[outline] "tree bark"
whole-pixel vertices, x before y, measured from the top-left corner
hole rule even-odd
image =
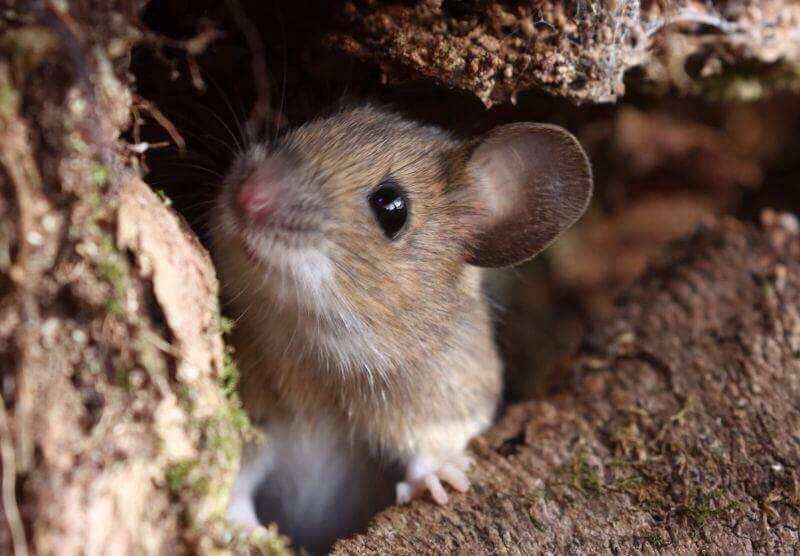
[[[87,2],[24,2],[4,10],[4,31],[0,41],[0,401],[0,455],[2,502],[0,509],[0,554],[91,554],[178,553],[231,544],[223,517],[228,488],[237,464],[243,420],[235,399],[226,398],[223,382],[233,380],[231,366],[225,364],[217,303],[217,282],[208,254],[182,220],[139,178],[136,156],[119,137],[130,122],[132,98],[126,74],[130,48],[140,34],[135,24],[141,3],[120,1],[97,6]]]
[[[673,553],[787,553],[800,547],[800,282],[800,245],[794,220],[785,229],[776,223],[763,232],[733,221],[702,230],[676,248],[648,273],[620,302],[613,316],[585,340],[583,347],[570,363],[572,382],[556,396],[509,407],[496,426],[471,444],[475,462],[470,493],[453,495],[450,504],[441,508],[426,500],[387,510],[376,518],[366,533],[335,545],[337,554],[446,552],[531,554],[546,553],[668,552]]]

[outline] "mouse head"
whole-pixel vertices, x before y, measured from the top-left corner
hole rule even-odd
[[[500,126],[477,140],[460,143],[439,129],[412,123],[394,114],[363,106],[308,123],[270,145],[258,146],[240,156],[227,176],[219,202],[213,245],[224,283],[232,297],[240,294],[241,311],[258,297],[260,306],[273,308],[261,314],[295,315],[301,333],[306,322],[308,343],[318,340],[327,352],[333,350],[342,364],[375,365],[375,357],[408,359],[409,349],[422,356],[420,345],[436,348],[436,339],[445,340],[454,320],[480,305],[479,267],[509,266],[528,259],[546,247],[583,214],[591,197],[592,181],[589,162],[574,136],[555,126],[523,123]],[[359,337],[363,344],[353,345],[344,336]]]

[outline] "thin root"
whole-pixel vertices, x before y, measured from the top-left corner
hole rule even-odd
[[[4,511],[11,535],[15,556],[28,556],[28,549],[25,532],[16,499],[16,454],[11,438],[11,433],[8,421],[5,403],[0,395],[0,461],[2,465],[2,482],[0,486]]]
[[[186,151],[186,142],[176,127],[154,104],[138,95],[134,95],[134,102],[137,107],[149,113],[156,121],[169,135],[182,154]]]

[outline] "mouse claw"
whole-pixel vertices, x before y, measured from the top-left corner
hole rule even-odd
[[[442,461],[421,457],[412,462],[407,473],[406,481],[396,484],[396,498],[398,504],[404,504],[429,492],[433,500],[442,506],[448,502],[449,497],[444,487],[443,482],[448,484],[458,492],[467,492],[470,487],[470,482],[465,473],[472,461],[462,453]]]
[[[446,464],[438,471],[438,476],[458,491],[463,493],[468,491],[470,487],[470,483],[465,473],[454,465]]]
[[[443,505],[448,502],[448,496],[437,475],[427,475],[424,479],[424,483],[431,496],[436,503]]]
[[[409,483],[405,482],[399,482],[396,486],[396,503],[399,505],[403,505],[409,503],[413,498],[413,488]]]

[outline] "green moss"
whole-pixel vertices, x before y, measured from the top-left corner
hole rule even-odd
[[[235,324],[233,320],[224,316],[220,315],[219,320],[220,331],[224,334],[229,334],[233,331]]]
[[[241,452],[241,441],[234,439],[231,435],[224,433],[215,433],[209,436],[207,445],[210,450],[217,451],[223,454],[226,459],[231,460],[238,458]]]
[[[251,424],[245,411],[239,406],[229,408],[229,418],[234,427],[240,432],[244,433],[250,431]]]
[[[13,117],[14,115],[18,113],[21,102],[21,94],[7,82],[5,83],[0,83],[0,116],[7,118]]]
[[[605,489],[598,475],[597,469],[590,464],[587,453],[582,453],[577,456],[573,462],[572,467],[573,478],[572,483],[575,489],[586,495],[598,496],[603,493]]]
[[[114,373],[114,383],[118,386],[127,390],[131,389],[130,373],[127,369],[121,368],[117,368]]]
[[[180,401],[185,407],[190,414],[195,397],[193,389],[187,384],[181,382],[178,393],[178,397]]]
[[[240,372],[236,363],[233,357],[233,351],[231,347],[227,346],[225,350],[225,356],[221,380],[226,397],[228,402],[222,419],[230,423],[237,433],[242,435],[250,433],[251,425],[246,413],[242,408],[238,393],[238,389],[240,378]]]
[[[709,519],[718,515],[722,512],[715,507],[718,496],[717,490],[708,493],[698,492],[691,496],[689,502],[680,508],[681,513],[687,518],[692,527],[696,530],[700,530],[705,526]]]
[[[116,298],[112,298],[106,302],[106,308],[108,312],[122,317],[125,313],[125,306],[122,300]]]
[[[113,258],[109,258],[97,264],[101,276],[112,285],[116,293],[120,294],[124,293],[128,280],[127,268],[118,261]]]
[[[97,263],[97,268],[100,278],[107,282],[113,290],[114,296],[108,300],[106,306],[108,311],[113,314],[121,316],[125,314],[125,305],[124,300],[129,284],[129,273],[127,261],[119,251],[109,237],[103,237],[99,246],[99,259]]]
[[[239,458],[243,439],[245,435],[249,433],[251,425],[246,414],[238,404],[229,400],[227,405],[211,418],[208,428],[209,432],[207,444],[209,449],[221,452],[227,459],[234,460]]]
[[[104,165],[97,163],[92,172],[92,180],[96,187],[100,188],[104,188],[107,184],[109,174],[107,169]]]
[[[179,491],[185,487],[188,479],[191,472],[197,464],[197,461],[189,459],[171,463],[167,467],[165,473],[165,478],[167,486],[174,492]]]
[[[666,543],[659,533],[653,533],[646,536],[645,539],[654,549],[659,549],[664,547]]]
[[[222,309],[219,300],[217,298],[216,309],[217,320],[220,332],[225,335],[229,334],[233,331],[235,324],[233,320],[227,317],[222,314]],[[228,349],[232,349],[229,346]]]
[[[247,416],[241,406],[241,402],[238,395],[238,389],[240,374],[238,367],[233,357],[233,351],[230,346],[226,346],[225,351],[223,367],[220,380],[226,399],[226,404],[211,420],[209,424],[209,438],[208,442],[209,448],[222,451],[229,458],[238,458],[240,453],[242,440],[251,430],[251,425]]]
[[[238,386],[240,378],[240,372],[232,354],[232,349],[227,348],[225,352],[221,380],[226,397],[230,400],[235,398],[238,402]]]
[[[273,524],[269,528],[263,527],[256,528],[250,535],[248,540],[249,544],[261,554],[268,556],[282,556],[290,554],[288,550],[288,539],[280,535]]]
[[[157,195],[161,200],[164,205],[168,207],[172,205],[172,200],[171,200],[163,189],[156,189],[155,192]]]

